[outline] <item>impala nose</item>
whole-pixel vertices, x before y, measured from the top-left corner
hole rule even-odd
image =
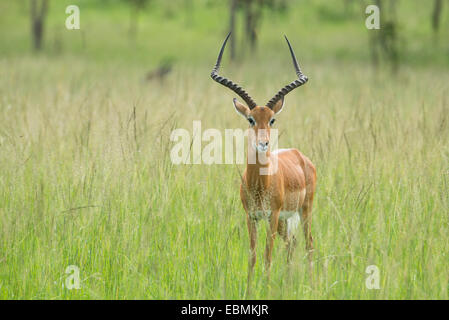
[[[269,141],[262,141],[264,142],[259,142],[259,148],[257,148],[261,151],[266,151],[268,149]]]

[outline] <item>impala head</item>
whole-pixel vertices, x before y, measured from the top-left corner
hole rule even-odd
[[[234,98],[233,100],[234,106],[237,112],[244,117],[248,121],[250,129],[253,129],[250,132],[250,141],[255,149],[260,152],[266,152],[268,149],[270,141],[270,130],[276,121],[275,116],[277,114],[282,110],[283,104],[283,98],[276,103],[274,108],[272,109],[266,106],[257,106],[251,109],[244,104],[240,102]]]
[[[253,146],[260,152],[265,152],[269,149],[270,135],[270,129],[276,120],[275,116],[282,111],[284,104],[284,96],[294,89],[306,83],[308,79],[301,71],[298,63],[290,43],[286,36],[285,38],[289,47],[294,66],[298,79],[285,86],[280,90],[276,94],[265,106],[258,106],[255,102],[242,87],[223,77],[218,75],[218,72],[225,47],[231,33],[229,33],[222,46],[216,63],[211,74],[212,79],[221,84],[229,88],[240,96],[246,104],[246,105],[234,98],[233,103],[236,111],[246,119],[253,130],[254,136]]]

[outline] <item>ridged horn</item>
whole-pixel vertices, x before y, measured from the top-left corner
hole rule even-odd
[[[285,38],[289,47],[293,63],[298,79],[285,86],[281,89],[278,92],[266,105],[268,107],[272,109],[273,109],[274,105],[280,100],[287,94],[293,90],[301,86],[307,82],[309,78],[302,73],[295,55],[290,43],[286,36],[284,35]]]
[[[218,70],[219,70],[222,57],[226,44],[231,34],[231,31],[227,36],[222,46],[218,56],[217,61],[211,73],[211,78],[224,86],[229,88],[241,97],[246,103],[251,110],[257,105],[255,102],[242,87],[228,79],[223,77],[218,74]]]

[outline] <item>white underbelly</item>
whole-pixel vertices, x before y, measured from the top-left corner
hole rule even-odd
[[[293,217],[295,214],[299,214],[298,213],[297,211],[280,211],[279,219],[281,219],[288,220],[288,219]]]

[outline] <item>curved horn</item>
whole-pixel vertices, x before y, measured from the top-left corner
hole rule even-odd
[[[295,55],[290,43],[286,36],[284,35],[285,38],[289,47],[293,63],[298,79],[285,86],[281,89],[278,92],[266,105],[268,107],[272,109],[276,103],[277,102],[281,99],[287,94],[296,88],[304,84],[308,81],[308,77],[304,75],[301,71]]]
[[[231,34],[231,31],[227,36],[222,46],[218,56],[217,61],[211,73],[211,78],[217,82],[229,88],[239,95],[246,103],[251,110],[257,105],[255,102],[248,94],[244,89],[237,84],[221,76],[217,73],[219,69],[223,53],[227,42]]]

